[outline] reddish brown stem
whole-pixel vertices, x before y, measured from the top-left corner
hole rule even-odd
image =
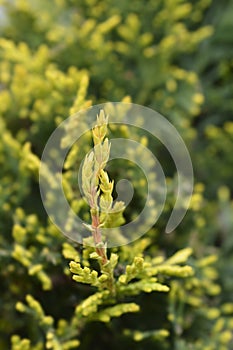
[[[102,240],[102,239],[100,227],[99,228],[100,223],[98,213],[94,214],[92,214],[92,220],[93,236],[94,242],[96,246],[103,241]],[[98,255],[102,258],[102,264],[104,265],[106,264],[108,260],[106,255],[105,248],[100,247],[96,247],[96,251]]]

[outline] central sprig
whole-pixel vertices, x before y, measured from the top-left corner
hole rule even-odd
[[[114,220],[114,225],[116,226],[120,224],[119,219],[119,214],[121,215],[124,208],[124,203],[120,201],[113,203],[113,198],[112,194],[114,186],[114,182],[110,180],[108,174],[104,169],[109,159],[111,144],[106,136],[107,132],[108,117],[102,109],[97,117],[97,123],[92,130],[94,148],[85,158],[82,170],[82,189],[90,207],[91,218],[92,220],[91,226],[87,226],[92,233],[93,238],[97,254],[98,254],[101,259],[101,264],[105,265],[108,261],[106,253],[106,245],[103,241],[101,231],[101,227],[109,227],[111,222]]]

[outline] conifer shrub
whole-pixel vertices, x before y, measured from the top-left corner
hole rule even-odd
[[[206,0],[186,1],[174,0],[146,1],[104,1],[86,0],[81,2],[57,0],[48,1],[0,0],[0,178],[0,264],[1,268],[0,329],[0,349],[24,350],[61,349],[127,349],[131,347],[135,349],[226,350],[233,348],[233,295],[232,182],[232,66],[232,3],[225,1],[221,2]],[[83,177],[95,182],[101,191],[96,193],[98,206],[90,208],[77,191],[73,171],[82,160],[81,154],[89,154],[93,143],[106,151],[106,163],[111,136],[134,137],[144,145],[150,144],[161,162],[167,179],[168,189],[165,207],[160,219],[144,236],[128,245],[109,249],[98,234],[88,227],[90,235],[85,244],[81,245],[65,237],[52,222],[45,211],[40,197],[39,184],[40,159],[47,140],[56,127],[69,116],[93,105],[108,101],[133,102],[154,108],[165,115],[180,132],[191,154],[195,176],[195,186],[188,213],[180,225],[169,235],[164,234],[166,223],[175,201],[176,175],[168,154],[160,144],[134,130],[123,128],[113,129],[103,113],[99,115],[94,129],[68,155],[64,164],[64,190],[72,208],[83,216],[90,224],[99,220],[106,227],[123,222],[138,213],[145,196],[146,185],[130,163],[124,169],[125,175],[132,178],[136,199],[133,206],[128,209],[120,201],[117,213],[106,216],[103,209],[111,207],[115,194],[114,182],[122,177],[118,166],[113,164],[109,171],[104,165],[96,176],[94,154],[84,161]],[[90,183],[83,181],[85,197],[89,196]]]

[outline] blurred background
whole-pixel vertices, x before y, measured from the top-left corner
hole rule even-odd
[[[166,236],[158,234],[163,231],[174,200],[175,177],[167,153],[155,144],[155,151],[162,159],[163,168],[167,170],[169,187],[168,198],[163,216],[149,234],[151,241],[150,255],[162,250],[166,256],[186,246],[192,246],[197,261],[209,254],[214,257],[214,270],[209,269],[203,279],[214,278],[216,285],[207,284],[206,289],[214,288],[208,297],[201,292],[186,306],[178,310],[180,318],[167,343],[132,343],[124,337],[117,337],[122,330],[120,325],[134,326],[137,321],[127,318],[108,326],[91,324],[83,332],[80,349],[105,349],[111,340],[113,349],[132,347],[143,350],[147,345],[157,349],[232,349],[233,308],[228,310],[229,318],[227,322],[220,314],[220,305],[233,302],[233,111],[233,1],[201,0],[136,0],[132,1],[94,0],[77,1],[73,0],[0,0],[0,194],[0,238],[1,292],[0,349],[44,349],[42,332],[37,329],[37,321],[21,314],[15,309],[15,305],[29,293],[40,300],[47,314],[51,314],[55,320],[70,318],[74,304],[91,293],[86,287],[75,287],[68,276],[68,262],[64,247],[66,240],[48,219],[41,203],[38,181],[39,160],[48,137],[59,123],[70,115],[93,104],[111,101],[131,102],[150,107],[162,114],[178,129],[188,148],[192,159],[195,177],[195,188],[189,211],[182,223],[172,235]],[[166,320],[167,300],[159,300],[164,309],[158,310],[157,322],[151,314],[155,301],[149,296],[140,296],[144,311],[138,321],[146,329]],[[198,298],[202,298],[202,304],[213,311],[207,322],[199,312]],[[77,205],[74,194],[70,194],[69,200],[81,211],[86,210],[83,203]],[[10,340],[13,334],[31,339],[31,343],[21,343],[18,336]],[[216,320],[223,325],[211,332]],[[218,335],[228,331],[226,338],[220,341]],[[143,197],[143,189],[138,188],[138,198]],[[114,177],[119,175],[117,169],[113,170]],[[101,333],[98,344],[94,340]],[[135,206],[128,215],[134,215]],[[66,349],[61,346],[53,349]]]

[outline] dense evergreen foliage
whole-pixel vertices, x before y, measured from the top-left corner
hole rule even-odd
[[[0,349],[24,350],[61,349],[127,349],[226,350],[233,349],[233,187],[232,180],[233,158],[233,35],[233,2],[212,0],[139,0],[129,1],[97,0],[69,1],[59,0],[0,0],[0,210],[0,264],[1,268],[0,327]],[[48,218],[42,204],[39,188],[39,175],[40,159],[46,142],[55,128],[70,115],[92,105],[108,101],[120,101],[131,102],[151,107],[166,116],[179,131],[186,143],[192,158],[195,176],[195,185],[189,211],[182,222],[173,233],[166,235],[164,230],[175,199],[176,175],[167,153],[160,144],[154,144],[150,139],[125,128],[118,130],[110,129],[109,134],[128,137],[133,133],[137,140],[152,144],[167,176],[168,196],[163,214],[154,227],[143,237],[129,245],[107,250],[107,265],[101,263],[98,250],[78,244],[64,237]],[[75,188],[72,172],[84,153],[88,152],[92,145],[90,135],[69,154],[64,165],[64,188],[71,207],[89,221],[90,216],[88,207]],[[132,165],[128,164],[125,171],[134,184],[136,201],[125,213],[127,221],[141,209],[145,192],[145,185]],[[120,166],[112,165],[108,173],[115,180],[121,178]],[[101,186],[112,186],[106,176]],[[121,214],[116,220],[123,220]]]

